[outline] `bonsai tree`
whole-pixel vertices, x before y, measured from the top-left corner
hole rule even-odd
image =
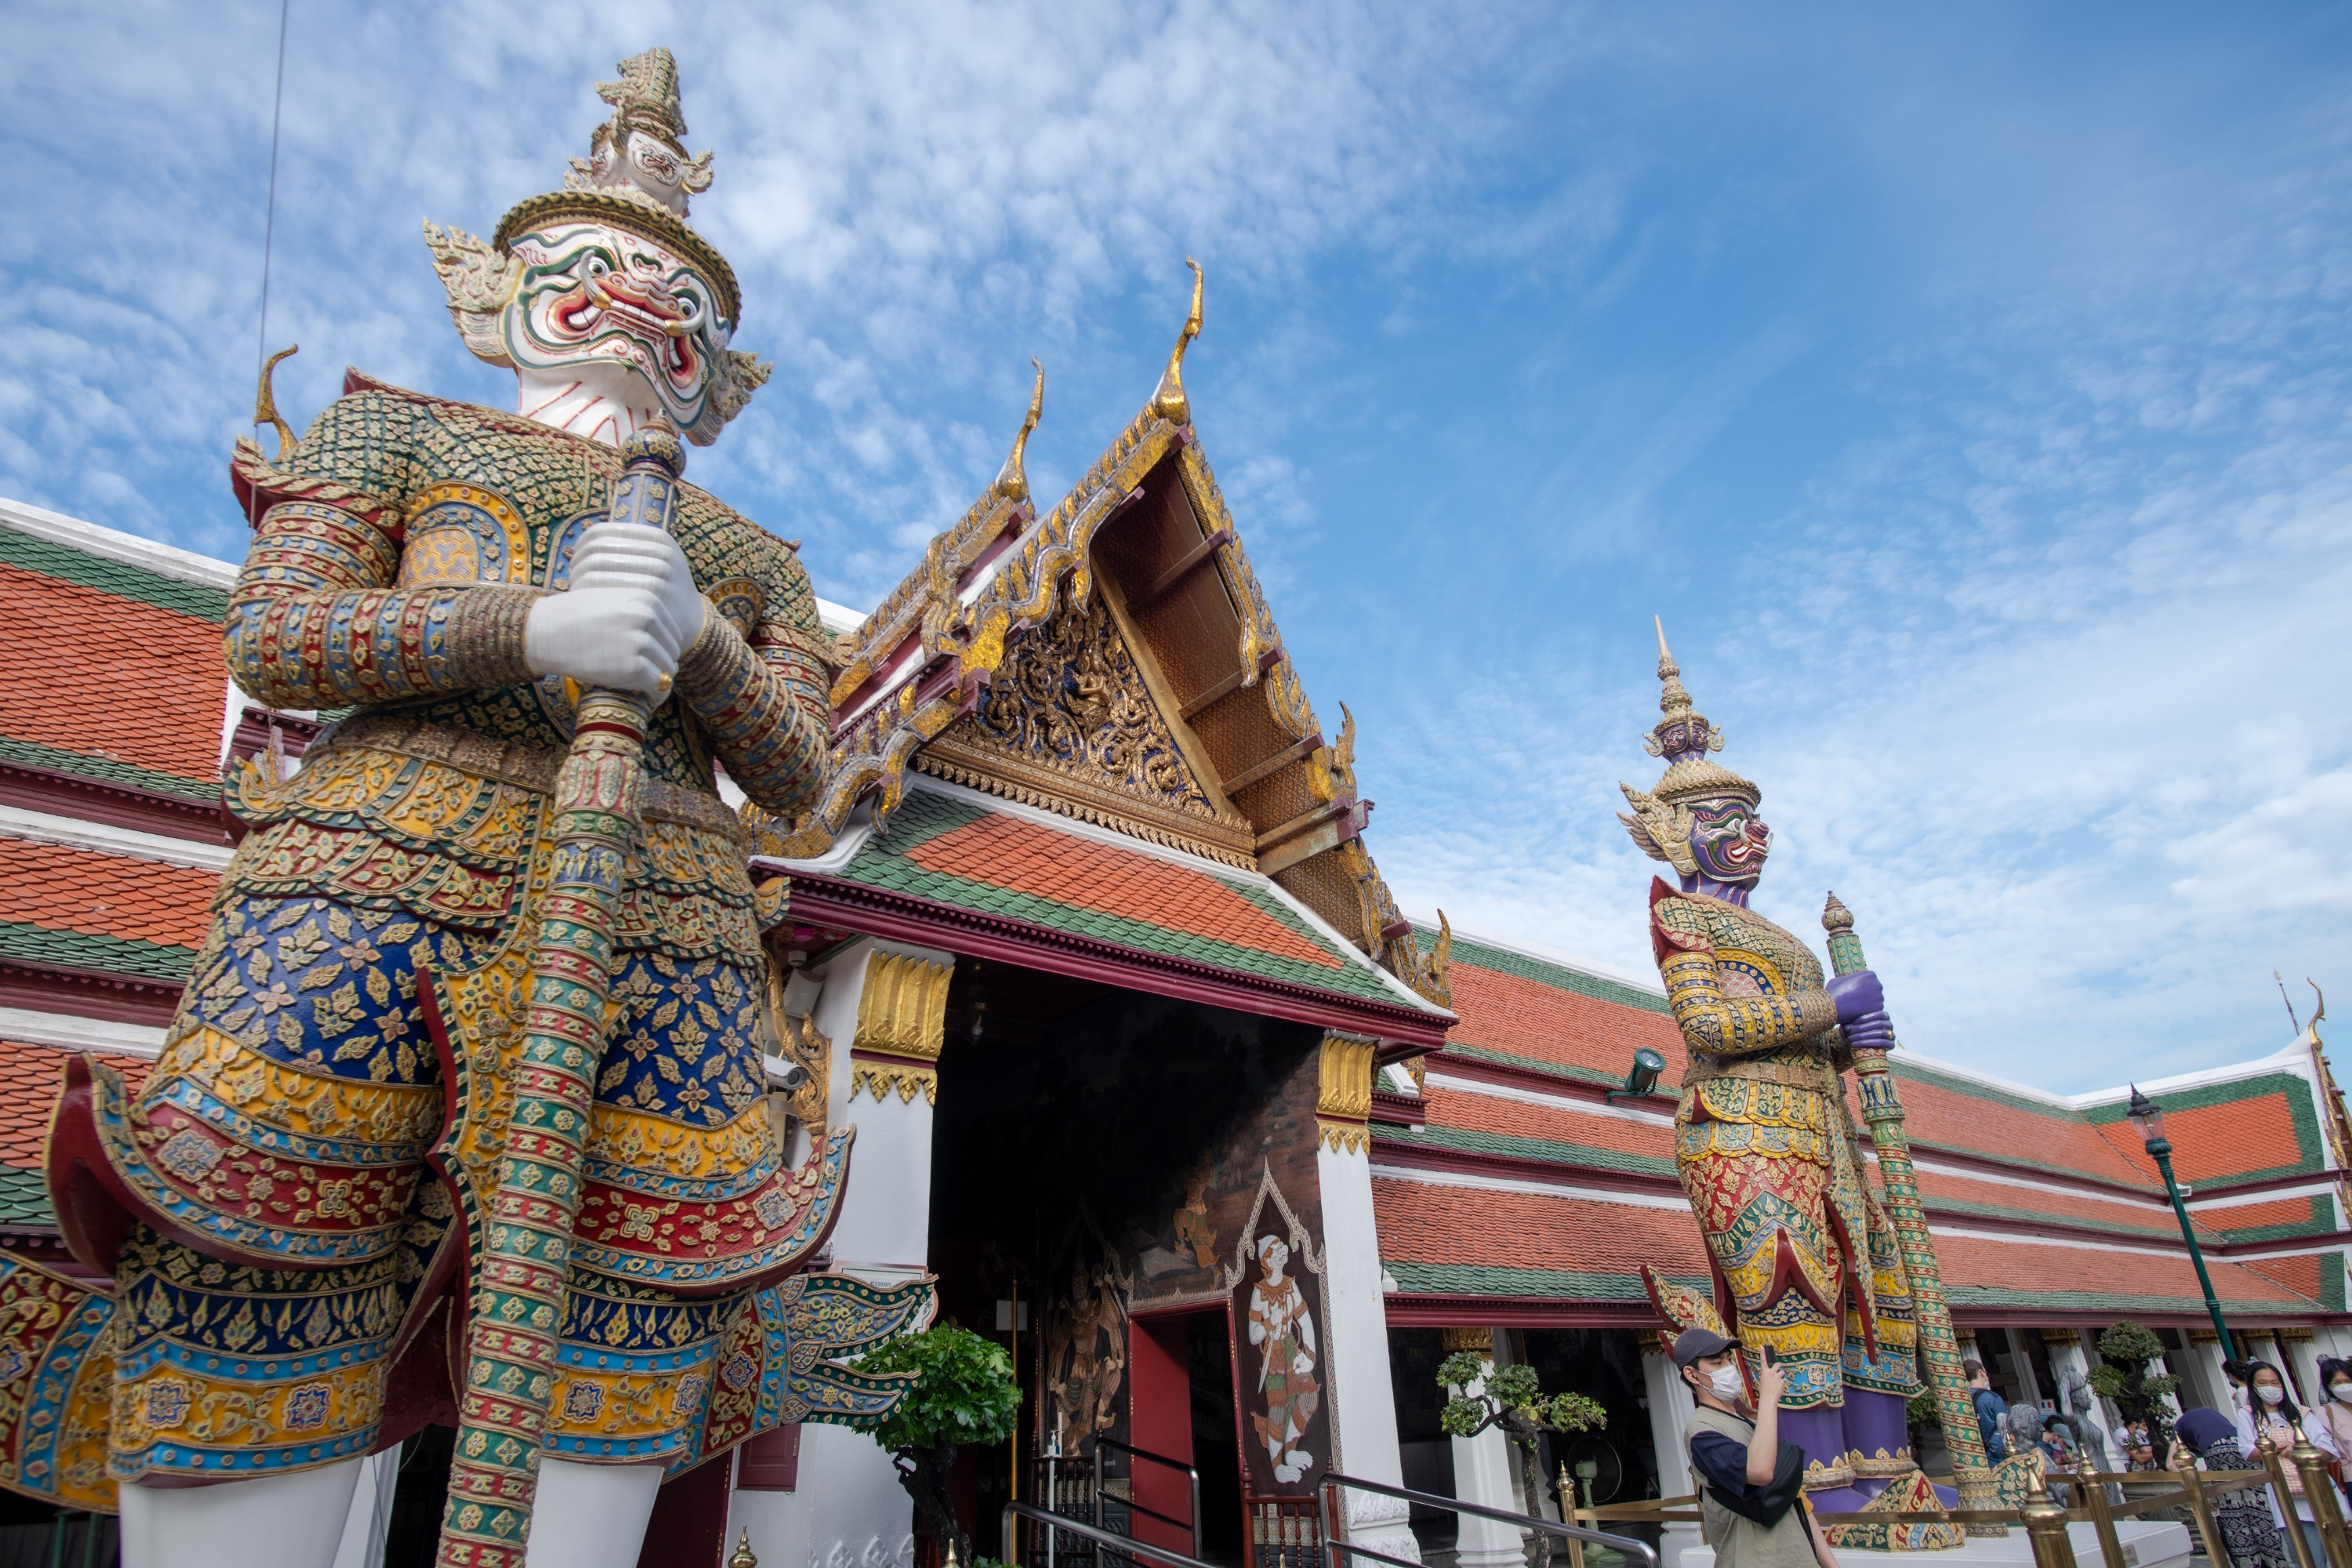
[[[2149,1366],[2165,1353],[2163,1344],[2152,1331],[2130,1320],[2121,1320],[2102,1331],[2096,1342],[2105,1364],[2089,1372],[2089,1384],[2098,1394],[2114,1402],[2126,1421],[2146,1421],[2157,1455],[2169,1451],[2172,1426],[2163,1402],[2181,1386],[2177,1376],[2149,1373]]]
[[[990,1447],[1010,1439],[1017,1421],[1020,1397],[1010,1356],[1004,1349],[980,1335],[950,1323],[887,1341],[857,1363],[861,1373],[915,1372],[919,1376],[884,1419],[865,1428],[891,1454],[902,1485],[943,1552],[952,1546],[958,1563],[975,1565],[972,1543],[957,1521],[949,1489],[949,1474],[959,1448],[972,1446]]]
[[[1544,1395],[1533,1369],[1522,1363],[1493,1368],[1475,1352],[1458,1352],[1447,1356],[1438,1370],[1437,1381],[1448,1399],[1440,1417],[1441,1429],[1452,1436],[1468,1438],[1490,1428],[1499,1428],[1516,1452],[1527,1507],[1537,1510],[1545,1493],[1538,1468],[1538,1438],[1543,1432],[1575,1433],[1606,1426],[1606,1413],[1597,1401],[1577,1393]],[[1532,1568],[1549,1568],[1552,1537],[1538,1531],[1533,1535]]]

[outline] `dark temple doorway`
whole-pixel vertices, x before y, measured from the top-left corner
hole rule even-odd
[[[1060,1485],[1090,1486],[1095,1436],[1106,1436],[1104,1504],[1111,1526],[1189,1552],[1191,1489],[1182,1472],[1130,1457],[1128,1446],[1191,1464],[1200,1473],[1202,1551],[1214,1563],[1244,1561],[1242,1452],[1236,1426],[1228,1287],[1219,1281],[1223,1257],[1171,1268],[1168,1229],[1207,1163],[1308,1073],[1304,1136],[1312,1140],[1312,1061],[1321,1036],[1315,1027],[996,962],[959,961],[947,1004],[932,1140],[929,1262],[940,1279],[940,1314],[1013,1347],[1011,1325],[1024,1319],[1015,1361],[1024,1395],[1017,1462],[1019,1496],[1036,1500],[1048,1484],[1044,1455],[1058,1447]],[[1013,1445],[971,1456],[957,1498],[993,1552],[996,1511],[1016,1483]],[[1055,1332],[1066,1333],[1074,1300],[1087,1328],[1084,1376],[1067,1352],[1049,1369]],[[1066,1538],[1058,1556],[1084,1561],[1078,1543]]]

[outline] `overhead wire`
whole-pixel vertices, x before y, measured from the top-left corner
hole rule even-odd
[[[268,370],[268,325],[272,251],[274,247],[274,219],[282,126],[283,97],[290,0],[281,0],[280,24],[273,100],[272,130],[265,207],[265,226],[257,334],[257,423],[261,418],[260,403],[266,391]],[[248,495],[246,516],[249,528],[257,527],[258,490]]]
[[[274,240],[275,195],[278,170],[288,31],[291,0],[282,0],[273,106],[272,130],[265,214],[265,232],[262,261],[258,321],[257,331],[257,382],[267,359],[267,326],[269,299],[271,257]]]

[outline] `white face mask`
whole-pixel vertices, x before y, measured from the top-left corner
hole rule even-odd
[[[2257,1386],[2256,1393],[2264,1403],[2273,1405],[2281,1404],[2284,1398],[2284,1389],[2279,1386]]]
[[[2332,1386],[2329,1391],[2332,1397],[2340,1402],[2352,1403],[2352,1383],[2340,1383]]]
[[[1712,1372],[1709,1381],[1712,1392],[1719,1398],[1728,1401],[1738,1399],[1744,1392],[1744,1384],[1741,1373],[1736,1365],[1727,1365]]]

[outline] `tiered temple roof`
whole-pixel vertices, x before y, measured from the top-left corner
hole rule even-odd
[[[1034,514],[1018,442],[1000,476],[878,608],[854,625],[835,615],[837,788],[806,818],[753,821],[761,858],[791,874],[793,918],[1357,1032],[1385,1042],[1371,1151],[1376,1215],[1392,1324],[1647,1322],[1639,1264],[1702,1284],[1707,1263],[1673,1166],[1673,1091],[1685,1067],[1682,1041],[1655,984],[1403,920],[1370,858],[1352,763],[1352,721],[1328,734],[1301,689],[1191,421],[1180,363],[1194,319],[1151,400],[1061,503]],[[30,509],[0,502],[0,606],[13,630],[0,658],[0,1231],[47,1226],[37,1177],[43,1121],[64,1048],[152,1056],[194,956],[228,840],[217,783],[224,756],[276,749],[291,763],[317,718],[253,709],[225,682],[218,632],[233,567]],[[1895,1063],[1948,1294],[1963,1323],[2099,1321],[2123,1312],[2188,1324],[2202,1310],[2174,1218],[2116,1091],[2068,1100],[1901,1053]],[[2342,1115],[2309,1035],[2273,1058],[2158,1085],[2217,1286],[2231,1311],[2253,1321],[2347,1321]],[[1656,1092],[1611,1098],[1642,1047],[1666,1060]]]
[[[1647,1260],[1696,1286],[1708,1271],[1695,1227],[1657,1222],[1658,1214],[1687,1212],[1673,1164],[1672,1090],[1685,1066],[1681,1044],[1659,990],[1457,933],[1449,976],[1458,1024],[1425,1063],[1420,1097],[1384,1096],[1373,1145],[1376,1203],[1393,1322],[1589,1323],[1647,1319],[1635,1267]],[[2202,1317],[2201,1294],[2158,1174],[2123,1114],[2125,1090],[2066,1099],[2006,1084],[1905,1052],[1895,1061],[1918,1177],[1951,1303],[1964,1322],[2105,1321],[2123,1312],[2186,1323]],[[2346,1311],[2342,1160],[2324,1134],[2331,1111],[2308,1035],[2273,1058],[2147,1088],[2165,1103],[2179,1174],[2194,1186],[2193,1216],[2225,1309],[2246,1319],[2293,1321]],[[1641,1045],[1658,1050],[1669,1063],[1651,1098],[1609,1100]]]

